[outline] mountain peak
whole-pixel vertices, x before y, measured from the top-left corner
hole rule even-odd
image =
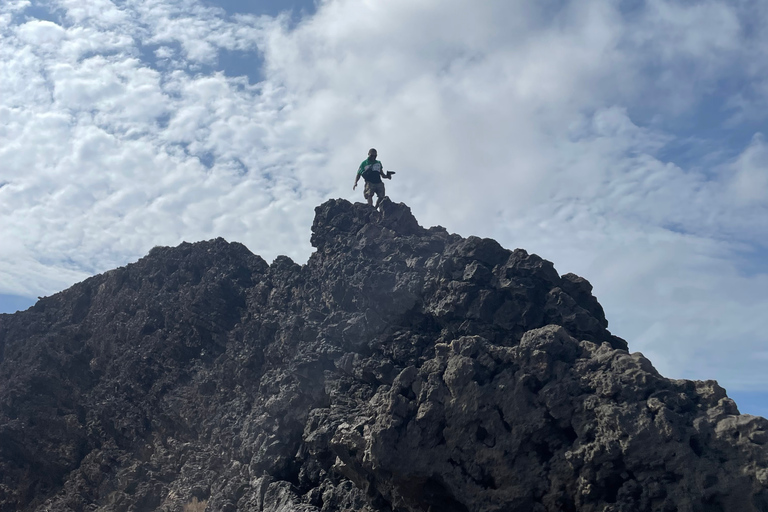
[[[665,379],[642,354],[627,352],[627,343],[607,330],[608,323],[587,279],[571,274],[559,275],[552,263],[521,249],[507,250],[492,239],[457,236],[440,227],[422,228],[406,205],[385,200],[379,209],[334,199],[317,206],[311,241],[316,250],[303,266],[282,255],[269,265],[242,245],[221,239],[154,249],[137,262],[88,279],[17,314],[0,316],[0,510],[189,510],[192,506],[225,511],[545,511],[768,510],[768,420],[740,414],[718,383]]]

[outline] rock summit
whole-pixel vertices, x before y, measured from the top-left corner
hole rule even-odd
[[[280,256],[270,265],[241,244],[217,240],[154,249],[138,262],[92,277],[17,314],[0,316],[0,511],[170,511],[559,512],[733,512],[768,511],[768,420],[741,414],[716,381],[667,380],[639,353],[630,353],[626,342],[613,334],[587,279],[571,274],[559,275],[552,263],[520,249],[507,250],[491,239],[463,238],[438,227],[421,228],[408,207],[385,200],[380,209],[333,199],[316,208],[311,241],[316,250],[304,266]]]

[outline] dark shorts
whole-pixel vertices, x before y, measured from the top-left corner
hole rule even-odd
[[[374,183],[366,182],[364,190],[364,199],[371,199],[375,193],[379,197],[383,197],[385,194],[385,188],[383,183]]]

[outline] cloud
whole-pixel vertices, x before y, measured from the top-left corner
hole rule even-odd
[[[768,233],[766,147],[758,128],[767,115],[762,95],[768,73],[760,52],[767,47],[767,8],[750,3],[651,1],[629,8],[613,2],[441,2],[325,0],[314,14],[295,23],[287,16],[232,16],[194,0],[80,2],[55,0],[56,23],[25,15],[26,2],[4,2],[0,8],[0,163],[0,219],[13,249],[1,254],[0,292],[31,296],[49,293],[87,275],[135,260],[154,246],[224,236],[270,259],[282,253],[305,262],[314,206],[329,197],[362,198],[351,190],[355,169],[369,147],[377,147],[385,167],[399,172],[387,186],[391,198],[407,202],[424,225],[441,224],[464,235],[493,236],[507,247],[524,247],[554,261],[560,272],[575,271],[591,280],[615,331],[672,377],[714,378],[744,388],[768,385],[755,356],[768,339],[755,320],[767,305],[765,263],[756,258]],[[224,52],[234,51],[251,58],[265,80],[255,84],[218,64]],[[740,135],[714,139],[694,120],[708,117],[721,133]]]
[[[89,277],[89,273],[75,268],[68,267],[60,260],[56,262],[46,261],[31,248],[26,245],[24,240],[20,240],[11,234],[3,232],[3,243],[0,249],[0,261],[4,262],[0,268],[0,287],[3,291],[2,295],[18,295],[24,297],[36,296],[35,293],[44,294],[49,291],[57,291]]]
[[[52,52],[56,50],[66,36],[66,31],[60,26],[52,22],[45,20],[34,20],[23,24],[18,28],[17,33],[20,40],[28,44],[33,45],[39,50],[46,52]]]
[[[749,205],[762,203],[765,207],[765,201],[768,196],[768,146],[765,142],[762,134],[756,134],[751,143],[737,159],[731,167],[733,174],[731,189],[735,202],[741,205]]]

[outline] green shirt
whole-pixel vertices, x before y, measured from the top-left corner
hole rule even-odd
[[[365,159],[360,165],[358,169],[357,174],[363,177],[366,182],[377,183],[382,183],[380,171],[384,168],[379,160],[375,160],[372,162],[367,159]]]

